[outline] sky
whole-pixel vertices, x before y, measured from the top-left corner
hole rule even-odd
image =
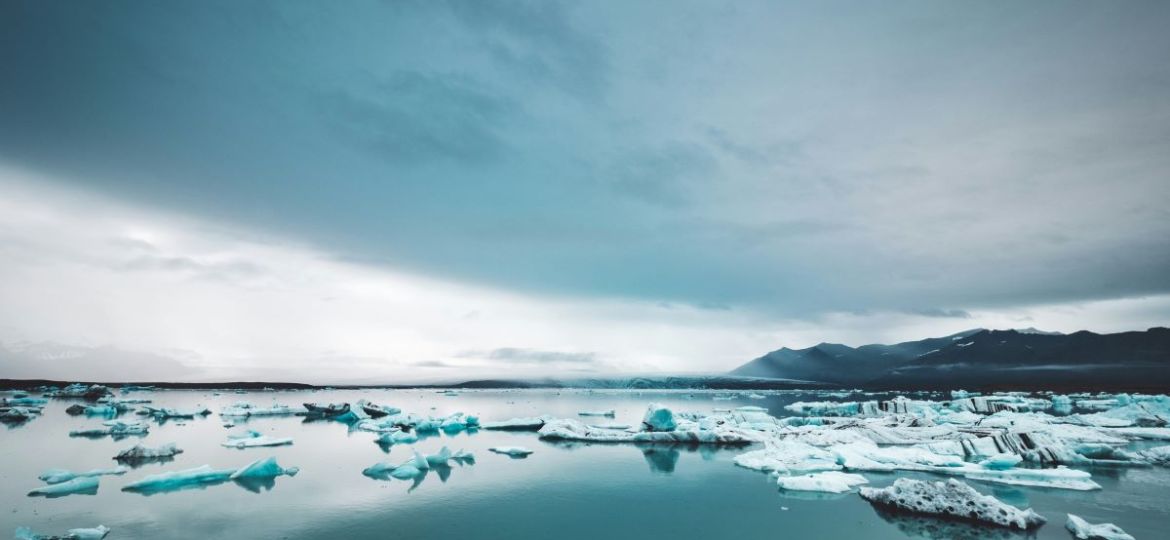
[[[363,1],[47,2],[8,0],[0,7],[0,377],[211,380],[245,379],[386,383],[472,378],[723,372],[773,349],[837,342],[853,345],[919,339],[978,327],[1110,332],[1170,325],[1170,32],[1170,2],[657,2]]]

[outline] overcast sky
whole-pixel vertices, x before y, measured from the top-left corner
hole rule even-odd
[[[851,344],[916,339],[977,327],[1118,331],[1170,323],[1170,2],[608,2],[255,2],[47,2],[0,2],[0,376],[78,376],[384,382],[512,375],[726,370],[772,349],[830,341]]]

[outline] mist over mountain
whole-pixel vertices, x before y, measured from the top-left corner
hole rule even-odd
[[[870,388],[1046,387],[1051,388],[1155,388],[1170,385],[1170,329],[1157,327],[1144,331],[1101,334],[1085,331],[1068,334],[1045,332],[1032,328],[1021,330],[997,330],[975,329],[946,336],[890,345],[874,344],[857,347],[826,343],[803,349],[780,348],[732,370],[731,375],[799,379]]]

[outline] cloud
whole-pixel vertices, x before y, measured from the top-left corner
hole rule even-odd
[[[397,163],[426,163],[440,160],[468,165],[491,159],[506,150],[507,144],[500,132],[519,111],[518,106],[506,97],[497,95],[465,76],[407,71],[396,71],[386,78],[365,86],[340,90],[321,96],[321,114],[325,122],[345,139],[383,159]]]
[[[461,358],[478,358],[504,362],[510,364],[535,364],[539,365],[556,364],[574,364],[595,365],[598,361],[597,354],[592,352],[573,352],[538,350],[532,349],[509,347],[505,347],[487,351],[464,351],[456,355]]]
[[[932,308],[910,310],[910,313],[927,317],[944,318],[970,319],[973,318],[972,314],[966,310],[956,309]]]
[[[544,351],[592,351],[616,365],[706,368],[782,344],[880,341],[1033,316],[1036,325],[1078,326],[1059,311],[1085,305],[1081,325],[1098,331],[1166,321],[1161,298],[1170,293],[1170,197],[1170,118],[1165,5],[1154,2],[1102,10],[1046,4],[1024,12],[990,4],[905,4],[858,9],[830,3],[717,5],[701,2],[625,5],[619,17],[607,2],[394,2],[237,4],[205,2],[188,5],[130,0],[115,5],[27,3],[0,24],[0,165],[34,172],[40,193],[14,187],[32,208],[49,209],[49,226],[28,210],[0,216],[0,273],[53,300],[48,306],[24,305],[32,319],[14,324],[62,344],[106,338],[128,349],[151,350],[176,340],[219,367],[247,358],[317,358],[330,340],[353,340],[353,358],[384,360],[388,374],[414,361],[449,360],[460,351],[523,346]],[[156,314],[165,297],[206,318],[167,326],[130,310]],[[229,310],[234,324],[282,328],[295,346],[262,331],[253,343],[219,320]],[[348,291],[344,278],[359,274],[390,299],[382,307]],[[612,311],[629,318],[630,329],[615,341],[603,330]],[[410,346],[389,345],[378,317],[419,331],[391,330]],[[307,309],[353,323],[349,330],[296,315]],[[442,301],[407,294],[421,283],[438,287]],[[531,341],[516,328],[534,319],[542,334]],[[153,335],[134,336],[132,321],[151,327]],[[387,291],[440,307],[419,308]],[[420,322],[392,312],[426,311]],[[50,311],[69,324],[54,331]],[[588,330],[571,336],[570,322]]]

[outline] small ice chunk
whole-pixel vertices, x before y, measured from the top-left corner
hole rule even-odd
[[[497,447],[493,447],[489,448],[489,451],[514,457],[525,457],[535,452],[534,451],[524,447],[514,446],[501,446]]]
[[[857,485],[869,483],[865,476],[837,471],[822,472],[798,476],[780,476],[777,480],[778,486],[783,489],[793,491],[812,491],[834,493],[844,493],[851,490]]]
[[[27,496],[44,496],[50,498],[54,498],[74,494],[86,494],[91,495],[96,494],[99,486],[99,478],[94,476],[86,476],[84,477],[79,477],[60,483],[52,484],[35,489],[29,492]]]
[[[168,443],[156,448],[152,448],[137,444],[129,448],[122,451],[113,458],[116,460],[125,462],[144,461],[170,458],[184,451],[177,447],[175,443]]]
[[[612,410],[598,411],[582,411],[578,413],[581,416],[593,416],[614,417],[616,413],[611,409]]]
[[[1021,510],[1013,506],[1006,504],[991,496],[981,494],[963,482],[951,479],[941,483],[900,478],[891,486],[884,488],[861,487],[860,492],[861,497],[874,504],[884,505],[904,511],[977,521],[1026,530],[1042,525],[1046,520],[1032,509]]]
[[[89,471],[76,473],[62,469],[51,469],[40,475],[38,479],[48,484],[57,484],[83,477],[94,477],[108,475],[121,475],[126,473],[129,469],[123,465],[112,469],[94,469]]]
[[[481,427],[485,429],[496,430],[533,431],[538,431],[549,421],[553,419],[550,416],[545,415],[537,417],[524,417],[514,418],[502,421],[488,422],[484,422]]]
[[[677,426],[673,412],[668,408],[652,402],[648,407],[643,417],[642,422],[645,431],[665,432],[674,431]]]
[[[111,530],[103,525],[92,528],[76,528],[68,530],[66,534],[61,536],[34,534],[28,527],[21,527],[16,529],[15,534],[15,540],[100,540],[106,537]]]
[[[1135,540],[1134,537],[1126,533],[1119,527],[1111,523],[1095,524],[1090,524],[1078,516],[1072,514],[1068,514],[1068,519],[1066,523],[1066,527],[1077,539],[1084,540]]]
[[[223,447],[242,449],[256,447],[265,447],[289,445],[293,444],[293,439],[285,437],[269,437],[252,430],[249,430],[241,434],[230,434],[226,442],[221,443]]]

